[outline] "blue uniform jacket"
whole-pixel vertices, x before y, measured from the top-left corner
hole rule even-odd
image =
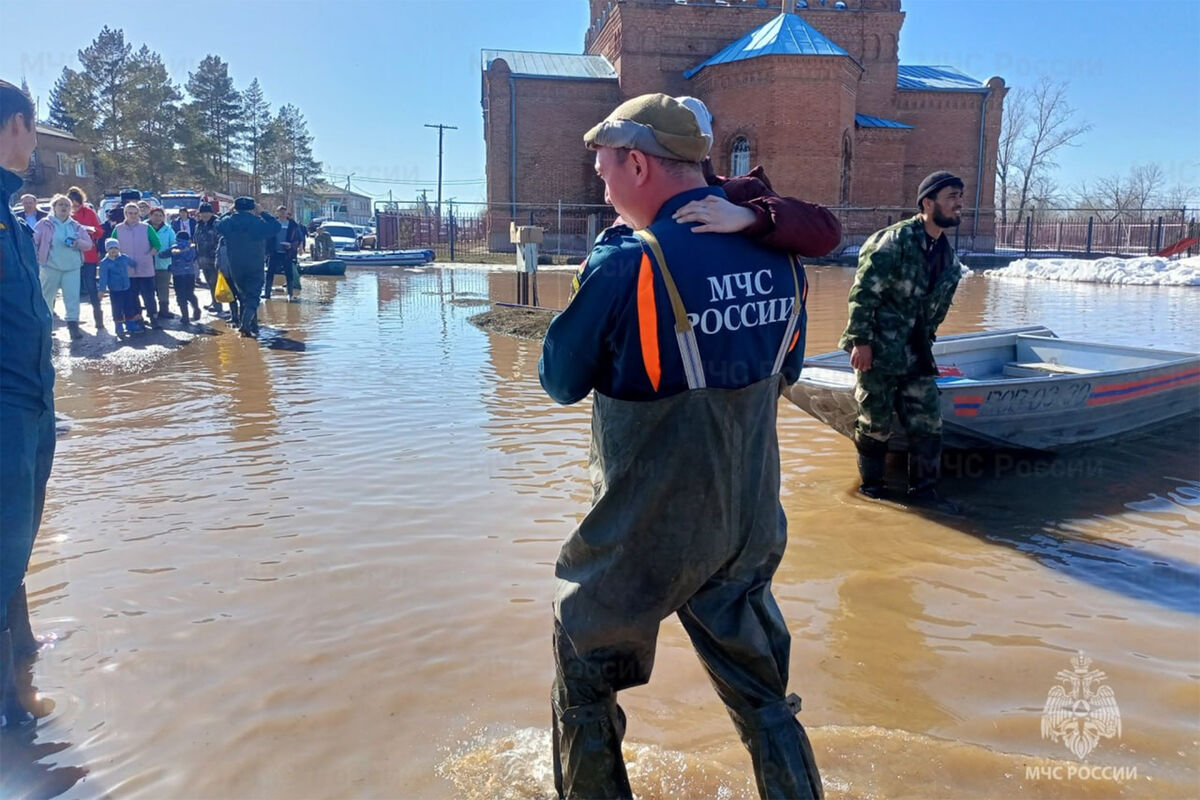
[[[27,226],[16,221],[7,201],[22,187],[21,177],[6,169],[0,167],[0,403],[15,405],[26,409],[52,411],[54,375],[51,359],[51,315],[42,294],[32,234]]]
[[[644,401],[677,394],[688,388],[675,335],[672,308],[661,274],[648,256],[643,270],[643,247],[627,228],[613,228],[602,235],[584,265],[576,295],[548,329],[538,370],[542,386],[556,402],[567,404],[582,400],[592,389],[618,399]],[[798,289],[803,304],[805,275],[797,263],[798,288],[787,255],[761,247],[746,237],[734,234],[692,233],[695,223],[677,224],[672,214],[688,202],[711,195],[725,196],[719,187],[703,187],[681,193],[665,203],[648,229],[658,238],[695,333],[709,388],[742,388],[770,375]],[[798,378],[803,358],[805,318],[802,314],[782,371],[789,384]]]

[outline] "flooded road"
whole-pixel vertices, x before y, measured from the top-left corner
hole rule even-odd
[[[542,798],[552,796],[548,737],[553,565],[559,547],[591,499],[585,463],[591,404],[556,407],[537,385],[538,344],[480,332],[465,320],[492,300],[512,300],[512,274],[463,269],[354,271],[344,279],[305,280],[302,304],[267,303],[262,321],[306,345],[306,352],[275,352],[221,329],[136,374],[77,369],[59,380],[58,407],[74,424],[59,444],[46,514],[28,578],[35,630],[60,637],[34,667],[34,683],[58,705],[29,738],[5,737],[0,795],[135,798]],[[973,518],[950,523],[858,500],[852,445],[785,402],[780,415],[784,497],[791,539],[774,590],[793,634],[791,689],[804,696],[804,714],[830,798],[1193,797],[1200,778],[1200,446],[1195,422],[1126,443],[1038,461],[984,460],[953,464],[947,491],[977,510]],[[624,694],[631,779],[640,798],[752,798],[749,762],[677,621],[663,626],[652,683]],[[966,278],[942,333],[1043,322],[1063,336],[1200,351],[1196,289],[1000,281]],[[1120,705],[1121,737],[1102,739],[1084,761],[1041,734],[1042,705],[1077,651],[1085,651]],[[850,269],[811,268],[809,353],[832,349],[844,321]],[[554,272],[541,277],[542,304],[563,306],[571,276]]]

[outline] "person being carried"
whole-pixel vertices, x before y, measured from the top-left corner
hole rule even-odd
[[[183,230],[176,235],[176,241],[169,251],[171,260],[170,269],[176,300],[180,310],[181,321],[183,325],[189,325],[189,303],[194,311],[193,320],[199,322],[201,314],[200,307],[195,294],[195,284],[197,272],[197,252],[187,231]]]
[[[854,433],[863,495],[875,499],[886,496],[885,465],[894,413],[903,427],[908,441],[908,500],[947,513],[959,513],[956,505],[937,494],[942,448],[942,418],[932,344],[952,302],[963,269],[945,232],[961,223],[964,181],[949,172],[941,171],[926,176],[917,190],[918,215],[872,234],[860,249],[858,269],[848,299],[849,319],[838,345],[849,352],[856,379],[855,395],[858,411]]]
[[[654,94],[631,98],[585,135],[609,201],[637,232],[611,228],[588,256],[578,293],[548,328],[539,365],[541,385],[557,403],[575,403],[594,391],[590,467],[596,489],[592,507],[564,544],[556,565],[557,587],[554,604],[553,764],[558,795],[569,798],[633,797],[620,749],[626,723],[616,692],[649,681],[660,622],[677,613],[748,751],[762,797],[820,798],[823,790],[808,737],[796,718],[800,698],[787,694],[790,635],[769,587],[786,545],[786,521],[780,501],[780,464],[776,422],[779,393],[799,376],[804,349],[806,280],[796,258],[766,248],[743,236],[715,233],[699,237],[674,214],[689,203],[725,193],[705,182],[701,166],[711,142],[689,110],[669,95]]]
[[[117,338],[124,339],[128,333],[144,332],[140,319],[140,311],[132,287],[130,273],[135,265],[131,258],[121,254],[119,241],[113,237],[105,241],[106,256],[98,263],[99,275],[99,292],[108,292]]]

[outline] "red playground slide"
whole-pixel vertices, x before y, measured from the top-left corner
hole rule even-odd
[[[1196,237],[1181,239],[1181,240],[1157,252],[1156,255],[1160,257],[1170,257],[1183,252],[1200,243],[1200,238]]]

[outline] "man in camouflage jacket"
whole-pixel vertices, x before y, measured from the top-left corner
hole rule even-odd
[[[950,172],[936,172],[923,180],[917,194],[920,214],[872,234],[860,251],[859,266],[849,297],[849,321],[838,345],[851,352],[851,363],[856,371],[855,398],[860,410],[854,430],[863,494],[876,499],[885,493],[884,465],[895,410],[909,443],[909,497],[914,501],[952,510],[951,505],[936,494],[941,452],[941,415],[932,345],[937,329],[947,314],[961,274],[961,266],[944,232],[960,224],[964,183]]]

